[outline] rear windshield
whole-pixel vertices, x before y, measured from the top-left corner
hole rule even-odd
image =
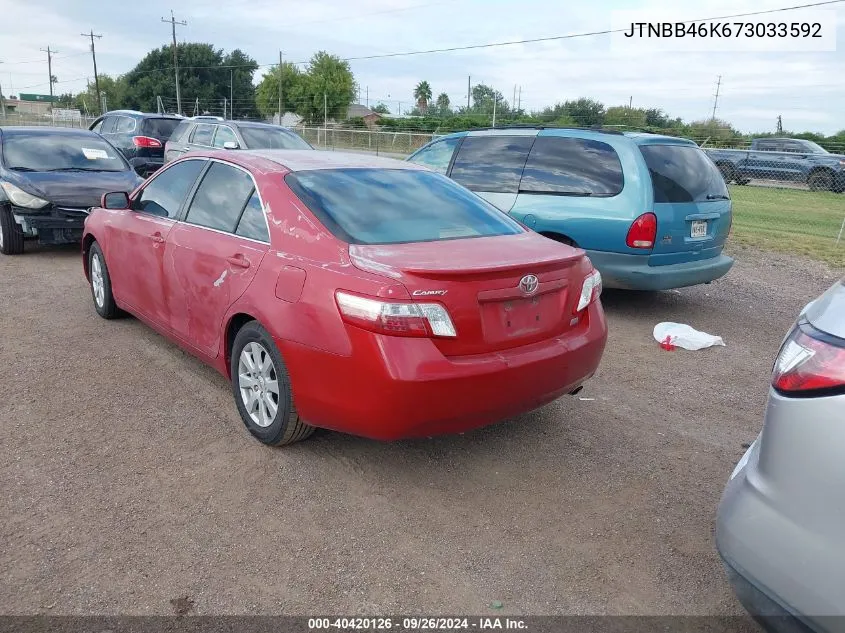
[[[541,136],[536,138],[525,165],[520,186],[520,192],[566,195],[608,197],[618,195],[622,190],[624,181],[621,162],[615,150],[607,143],[589,139]]]
[[[344,241],[357,244],[389,244],[514,234],[523,232],[522,228],[506,215],[444,176],[433,172],[402,169],[373,169],[367,168],[306,171],[286,175],[285,180],[294,192],[335,236]]]
[[[85,134],[46,134],[42,132],[5,132],[3,136],[3,161],[6,167],[12,170],[27,171],[100,171],[115,172],[126,171],[129,167],[118,151],[95,133]]]
[[[155,118],[151,118],[145,120],[144,127],[144,135],[156,138],[159,140],[166,140],[170,138],[176,127],[182,122],[178,119]]]
[[[253,127],[241,126],[240,131],[249,149],[312,149],[310,145],[294,133],[280,128],[264,127]]]
[[[696,202],[728,198],[728,191],[724,179],[715,165],[699,147],[681,145],[642,145],[640,150],[648,167],[652,180],[655,203],[673,203]]]
[[[185,135],[186,131],[190,128],[191,122],[188,120],[181,120],[172,132],[168,140],[179,142],[181,138]]]

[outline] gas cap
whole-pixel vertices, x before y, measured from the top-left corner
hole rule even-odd
[[[525,225],[533,229],[535,228],[536,222],[536,218],[533,214],[529,214],[524,216],[523,220],[522,220]]]

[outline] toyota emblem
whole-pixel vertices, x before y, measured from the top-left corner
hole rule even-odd
[[[518,285],[520,289],[524,294],[529,295],[534,294],[537,290],[539,285],[539,281],[536,275],[530,274],[524,276],[520,281]]]

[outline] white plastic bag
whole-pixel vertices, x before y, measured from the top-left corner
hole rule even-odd
[[[721,346],[725,345],[721,337],[712,335],[696,330],[688,325],[670,322],[660,322],[654,328],[653,335],[656,341],[667,349],[671,349],[675,346],[690,350],[698,350],[717,345]]]

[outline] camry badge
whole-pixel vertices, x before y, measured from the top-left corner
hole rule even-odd
[[[524,294],[529,295],[534,294],[537,290],[539,285],[539,281],[536,275],[530,274],[523,277],[518,284],[519,288]]]
[[[412,292],[412,296],[442,296],[446,294],[448,290],[415,290]]]

